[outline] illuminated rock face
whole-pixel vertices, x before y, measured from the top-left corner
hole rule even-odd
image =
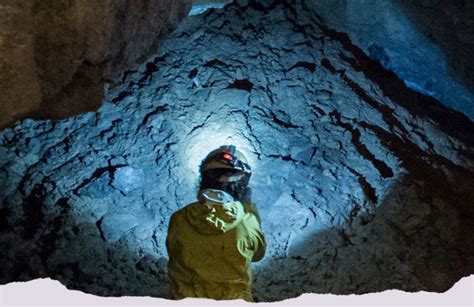
[[[148,295],[167,297],[165,237],[171,213],[195,200],[199,163],[209,151],[222,144],[234,144],[247,154],[254,171],[251,181],[254,200],[259,208],[268,245],[266,257],[254,266],[254,294],[257,301],[280,300],[308,292],[341,294],[373,292],[388,289],[445,291],[460,278],[473,272],[473,236],[474,162],[474,125],[465,116],[445,108],[433,99],[414,92],[392,73],[372,61],[345,36],[326,27],[305,8],[298,5],[270,4],[248,5],[242,1],[225,8],[187,19],[164,45],[160,52],[137,70],[127,72],[121,84],[107,92],[105,104],[97,111],[59,122],[28,120],[0,134],[0,283],[50,276],[73,288],[101,295]]]
[[[1,69],[0,84],[1,97],[0,128],[10,124],[16,119],[28,117],[60,118],[95,110],[99,107],[104,93],[104,82],[118,80],[122,72],[131,68],[147,59],[155,51],[166,36],[190,10],[192,0],[161,0],[157,1],[107,0],[102,1],[85,0],[58,1],[54,0],[7,0],[2,2],[0,28],[1,32],[0,53],[0,65]]]

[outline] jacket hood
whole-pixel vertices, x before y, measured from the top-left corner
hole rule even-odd
[[[198,202],[192,204],[187,207],[186,216],[191,226],[199,233],[203,234],[216,235],[225,233],[233,229],[241,222],[245,215],[245,210],[241,202],[235,200],[230,194],[220,190],[209,189],[199,190],[198,197]]]

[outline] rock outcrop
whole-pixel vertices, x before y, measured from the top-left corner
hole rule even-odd
[[[117,81],[123,71],[131,69],[155,52],[163,40],[187,14],[191,6],[191,0],[164,0],[156,1],[108,0],[104,1],[90,0],[61,1],[57,0],[9,0],[1,2],[0,11],[0,66],[1,70],[0,83],[1,99],[0,128],[26,116],[54,118],[60,118],[89,111],[95,111],[102,102],[105,82]]]
[[[234,0],[193,0],[193,5],[191,10],[189,14],[192,15],[196,15],[201,14],[205,12],[210,9],[215,8],[222,9],[227,4],[232,2]]]
[[[453,70],[459,77],[464,82],[468,85],[470,89],[474,90],[474,2],[471,1],[425,0],[421,2],[404,0],[396,0],[395,2],[401,6],[406,14],[425,36],[432,40],[437,44],[441,46],[446,53]]]
[[[373,59],[380,61],[384,67],[393,71],[405,81],[408,86],[438,99],[446,106],[466,114],[470,119],[474,121],[474,76],[473,72],[474,2],[470,1],[428,0],[419,1],[399,0],[369,0],[361,1],[341,0],[339,1],[307,1],[308,7],[321,17],[328,26],[348,34],[352,41]]]
[[[0,133],[0,284],[49,276],[72,288],[100,295],[148,295],[167,298],[165,241],[170,214],[195,199],[199,163],[209,151],[223,144],[233,143],[248,155],[254,170],[251,181],[254,200],[259,208],[268,244],[266,257],[254,266],[254,294],[257,301],[276,301],[308,292],[345,294],[374,292],[393,288],[408,291],[446,291],[461,277],[474,273],[474,224],[474,124],[461,114],[443,107],[438,101],[408,88],[402,80],[370,58],[345,35],[329,28],[299,1],[240,1],[225,8],[186,19],[164,44],[161,51],[137,69],[126,72],[122,82],[106,92],[106,103],[97,111],[58,122],[26,120]]]

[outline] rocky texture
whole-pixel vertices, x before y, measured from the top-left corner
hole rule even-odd
[[[189,14],[192,15],[196,15],[201,14],[212,8],[222,9],[227,4],[232,2],[234,0],[193,0],[193,3],[192,8]]]
[[[160,52],[138,69],[126,73],[121,84],[106,93],[107,102],[97,111],[59,122],[26,120],[0,133],[0,283],[50,276],[73,288],[101,295],[147,295],[167,297],[165,238],[170,214],[195,199],[198,165],[209,151],[222,144],[233,143],[247,154],[254,169],[251,184],[268,242],[268,252],[264,259],[254,266],[254,293],[257,301],[281,300],[307,292],[347,294],[372,292],[395,288],[410,291],[445,291],[458,280],[474,271],[473,213],[474,185],[474,124],[461,114],[443,107],[438,101],[407,88],[402,80],[366,55],[343,34],[327,28],[305,5],[265,1],[241,2],[187,19],[164,45]]]
[[[308,7],[321,17],[325,23],[339,31],[348,33],[353,42],[362,48],[368,55],[399,75],[410,87],[440,100],[444,105],[464,113],[474,121],[474,84],[473,65],[474,5],[473,1],[425,0],[421,1],[389,0],[367,0],[361,1],[341,0],[339,1],[307,1]]]
[[[406,14],[415,25],[417,25],[422,33],[437,44],[441,46],[445,51],[453,69],[462,80],[467,83],[470,88],[474,90],[474,2],[471,1],[425,0],[421,2],[404,0],[397,0],[395,1],[403,7]]]
[[[50,0],[5,0],[0,5],[0,84],[1,98],[0,127],[7,125],[16,119],[28,116],[55,118],[62,118],[83,112],[96,110],[100,106],[104,92],[104,81],[117,81],[123,71],[131,69],[138,63],[142,62],[155,52],[166,35],[175,28],[179,21],[188,14],[192,0],[164,0],[156,1],[108,0],[104,1],[90,0],[74,0],[70,1]]]

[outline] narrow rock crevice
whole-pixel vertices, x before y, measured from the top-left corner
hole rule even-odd
[[[78,185],[72,191],[73,194],[78,195],[81,193],[81,190],[93,181],[102,177],[102,175],[106,175],[108,182],[109,185],[111,185],[114,179],[114,175],[116,170],[122,167],[126,167],[127,165],[125,164],[111,165],[109,161],[109,165],[105,167],[102,167],[95,169],[91,176],[85,179]]]
[[[236,89],[243,90],[249,92],[251,92],[253,87],[254,87],[254,84],[247,79],[243,79],[241,80],[236,80],[227,87],[227,88],[232,89]]]
[[[334,111],[329,114],[335,119],[335,123],[340,126],[344,128],[351,133],[352,137],[352,142],[358,153],[365,159],[372,163],[372,164],[378,171],[383,178],[390,178],[394,176],[392,169],[384,162],[376,158],[367,148],[360,140],[361,133],[358,129],[353,127],[351,124],[342,122],[341,118],[341,114],[334,110]]]

